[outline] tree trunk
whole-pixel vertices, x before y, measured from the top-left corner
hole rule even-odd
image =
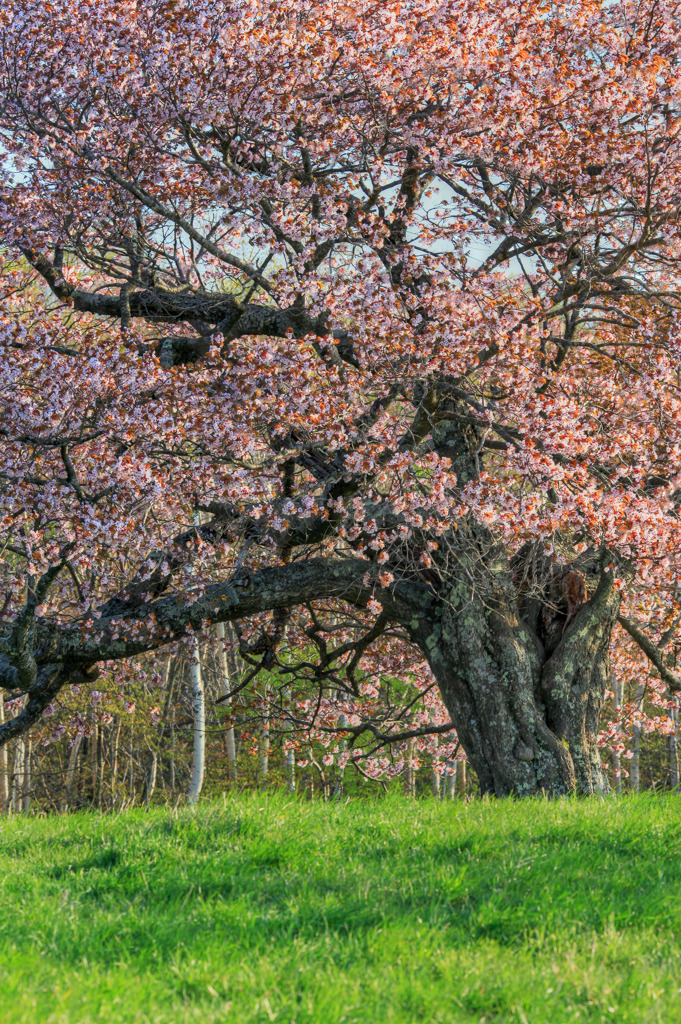
[[[16,743],[12,778],[11,795],[11,804],[13,813],[17,813],[22,809],[23,795],[23,780],[24,770],[25,742],[22,737]]]
[[[8,809],[9,793],[8,753],[8,751],[6,743],[0,749],[0,813]],[[4,695],[0,691],[0,726],[5,722],[5,716]]]
[[[445,785],[443,788],[443,799],[453,800],[456,796],[457,788],[457,770],[458,762],[455,760],[447,760],[447,767],[448,771],[445,777]]]
[[[170,733],[170,783],[171,793],[174,797],[176,786],[175,755],[176,740],[175,731],[175,709],[173,705],[171,712]]]
[[[134,805],[136,794],[135,790],[134,767],[134,715],[130,714],[130,730],[128,758],[129,784],[129,794],[130,804]]]
[[[32,741],[29,735],[25,743],[23,783],[22,804],[22,809],[25,814],[29,812],[31,801],[31,794],[32,776],[31,769],[32,747]]]
[[[631,769],[630,773],[631,789],[632,793],[639,793],[640,789],[640,756],[641,734],[641,726],[639,722],[635,722],[633,726],[632,748],[633,756],[631,760]]]
[[[608,655],[611,632],[619,610],[619,597],[610,572],[601,572],[591,600],[583,600],[574,612],[536,600],[521,601],[505,553],[492,543],[483,531],[477,530],[475,552],[470,535],[458,554],[457,575],[449,581],[448,591],[429,607],[427,624],[413,620],[412,634],[428,659],[465,753],[476,773],[483,794],[527,796],[544,793],[552,795],[604,793],[608,787],[597,744],[600,715],[610,674]]]
[[[267,713],[262,723],[259,740],[259,749],[258,753],[259,759],[259,773],[261,785],[265,786],[268,780],[269,768],[270,736],[270,723],[269,714]]]
[[[670,712],[670,716],[673,724],[674,730],[669,736],[669,755],[670,785],[672,789],[676,789],[679,785],[679,767],[678,744],[678,706],[673,706]]]
[[[336,772],[336,777],[333,796],[339,800],[343,794],[345,763],[343,759],[347,748],[347,744],[345,740],[341,739],[338,752]],[[345,728],[347,724],[347,719],[345,714],[340,714],[338,720],[338,728]]]
[[[433,795],[436,800],[440,799],[441,791],[441,777],[435,766],[435,762],[432,763],[431,770],[431,790]]]
[[[199,643],[196,637],[195,642],[193,662],[191,666],[192,705],[194,722],[193,733],[193,745],[192,766],[190,782],[187,798],[188,803],[192,805],[197,804],[203,785],[205,766],[205,695],[201,668]]]
[[[408,747],[407,760],[406,783],[405,787],[407,795],[413,799],[415,796],[415,771],[413,765],[415,754],[416,742],[413,738],[409,740]]]
[[[157,771],[157,752],[152,749],[149,769],[146,777],[145,792],[145,804],[148,806],[152,797],[156,787]]]
[[[287,791],[292,794],[296,792],[295,757],[295,751],[293,747],[290,747],[286,752],[286,759]]]
[[[117,783],[118,763],[119,743],[122,726],[122,720],[119,719],[115,728],[112,744],[111,786],[111,807],[115,806],[118,796],[116,787]]]
[[[640,792],[640,755],[642,728],[639,721],[635,721],[633,725],[632,748],[633,756],[631,760],[630,780],[631,790],[634,794]],[[645,686],[639,684],[635,697],[635,705],[640,708],[645,694]]]
[[[233,689],[237,681],[239,672],[238,657],[232,649],[229,654],[225,651],[224,642],[225,638],[234,640],[234,628],[232,624],[219,623],[217,629],[217,634],[220,641],[219,650],[219,655],[224,691],[226,693]],[[228,764],[228,774],[230,782],[235,783],[237,779],[237,763],[235,735],[233,726],[229,726],[225,733],[225,748]],[[232,702],[226,701],[227,708]]]
[[[94,722],[91,730],[90,747],[92,790],[91,806],[94,808],[98,806],[98,792],[100,745],[100,728],[98,723]]]
[[[621,760],[618,752],[613,752],[612,759],[613,764],[614,786],[616,793],[621,794],[623,790],[623,782],[621,768]],[[614,705],[614,715],[619,716],[622,703],[622,685],[616,677],[613,681]]]
[[[66,773],[64,797],[62,803],[62,811],[67,810],[71,805],[73,797],[73,787],[79,751],[82,741],[82,736],[77,733],[70,747],[68,765]]]

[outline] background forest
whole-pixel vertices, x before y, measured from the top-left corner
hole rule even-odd
[[[444,800],[476,797],[479,793],[476,775],[451,735],[425,735],[402,743],[358,745],[355,758],[348,733],[296,728],[287,679],[274,672],[261,671],[249,688],[226,701],[219,699],[237,688],[247,669],[235,652],[226,657],[223,646],[207,643],[201,654],[200,669],[205,697],[205,748],[195,729],[196,660],[191,650],[161,659],[138,659],[123,680],[103,677],[96,690],[74,686],[39,728],[0,749],[0,807],[10,813],[58,812],[89,807],[110,810],[145,804],[176,805],[185,801],[192,785],[192,768],[197,742],[205,755],[204,795],[209,796],[252,790],[283,790],[310,799],[328,800],[398,790],[412,796]],[[643,699],[640,687],[628,686],[610,696],[600,739],[614,792],[675,790],[679,783],[678,716],[676,701]],[[374,713],[389,712],[389,700],[381,710],[382,691],[401,686],[398,679],[379,684]],[[0,714],[12,715],[11,702],[3,703],[0,695]],[[319,700],[319,690],[309,686],[308,700]]]

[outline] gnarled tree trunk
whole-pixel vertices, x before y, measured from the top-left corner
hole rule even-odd
[[[458,568],[440,591],[426,626],[420,625],[415,637],[428,659],[466,754],[475,770],[483,793],[524,796],[544,793],[552,795],[604,793],[608,787],[597,744],[599,721],[609,674],[609,641],[619,608],[619,595],[610,572],[601,572],[592,597],[583,601],[575,611],[550,603],[550,595],[545,598],[552,615],[542,614],[538,598],[523,602],[503,551],[478,549],[473,567],[462,549],[457,556]]]

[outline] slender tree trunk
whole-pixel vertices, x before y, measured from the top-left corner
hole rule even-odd
[[[129,787],[130,799],[130,803],[134,805],[136,794],[135,790],[134,769],[134,717],[131,713],[130,720],[130,734],[129,741],[130,745],[128,755]]]
[[[157,754],[155,750],[152,750],[150,764],[146,779],[145,794],[145,804],[148,806],[152,797],[156,787],[157,771]]]
[[[617,752],[613,752],[612,757],[614,781],[614,788],[617,794],[621,794],[623,790],[623,782],[622,778],[620,757]],[[613,678],[613,685],[615,712],[615,715],[620,715],[620,711],[622,703],[622,687],[618,678]]]
[[[8,809],[9,795],[8,753],[7,745],[4,744],[0,749],[0,813],[4,812]],[[5,722],[5,711],[4,694],[0,693],[0,726]]]
[[[268,780],[269,768],[270,736],[270,725],[269,716],[266,716],[262,723],[259,742],[259,769],[260,781],[262,785],[266,785]]]
[[[31,789],[32,781],[31,768],[32,746],[32,741],[29,735],[25,743],[23,783],[22,808],[24,813],[28,813],[31,805]]]
[[[467,796],[467,762],[464,760],[459,763],[460,791],[460,795],[464,800]]]
[[[632,734],[632,748],[633,756],[631,760],[630,778],[631,790],[634,793],[639,793],[640,789],[640,758],[641,736],[641,723],[635,722],[633,726]]]
[[[416,743],[415,739],[410,739],[408,743],[406,781],[406,792],[409,797],[415,798],[415,771],[413,765],[415,754],[415,747]]]
[[[339,746],[337,761],[336,778],[333,795],[338,799],[342,798],[343,793],[345,766],[341,756],[346,752],[347,744],[345,740],[341,739]],[[337,725],[341,728],[345,728],[347,724],[347,719],[345,714],[340,714]]]
[[[640,756],[642,729],[640,722],[635,721],[633,725],[632,734],[632,750],[633,756],[631,760],[630,779],[631,791],[637,794],[640,790]],[[641,705],[645,691],[645,687],[639,684],[635,698],[635,703],[638,708]]]
[[[679,766],[678,743],[678,706],[673,706],[670,712],[670,716],[673,724],[674,730],[669,736],[669,764],[670,784],[673,790],[679,786]]]
[[[259,761],[259,780],[261,785],[265,786],[267,783],[269,771],[270,737],[270,721],[268,699],[268,690],[265,684],[263,697],[264,715],[260,733],[258,753]]]
[[[170,781],[171,795],[174,795],[176,787],[175,756],[176,739],[175,730],[175,707],[173,706],[171,710],[170,735]]]
[[[237,657],[233,649],[228,653],[225,649],[224,642],[225,638],[234,641],[234,626],[230,623],[226,624],[220,623],[217,628],[217,633],[219,640],[219,654],[222,677],[223,693],[229,692],[234,686],[238,678],[238,668]],[[225,749],[228,765],[228,774],[230,782],[235,783],[237,779],[237,765],[236,744],[234,728],[230,724],[225,733]],[[229,709],[230,700],[224,703]]]
[[[98,798],[99,760],[100,730],[99,724],[95,722],[92,727],[91,732],[90,745],[90,760],[92,787],[92,798],[91,803],[93,808],[97,806]]]
[[[68,764],[66,773],[64,797],[62,803],[62,811],[66,811],[72,805],[73,797],[73,785],[74,783],[79,751],[82,743],[82,737],[79,733],[74,739],[70,747]]]
[[[445,778],[445,785],[443,788],[443,796],[447,799],[452,800],[455,798],[457,790],[457,760],[449,760],[447,763],[448,772]]]
[[[187,799],[189,805],[195,805],[198,801],[203,786],[205,767],[205,694],[200,659],[200,650],[198,636],[194,642],[193,660],[191,667],[191,681],[193,722],[193,742],[192,767]]]
[[[440,799],[441,789],[441,777],[435,766],[435,761],[432,763],[430,777],[431,790],[435,799]]]
[[[116,723],[112,744],[111,788],[111,802],[113,808],[117,801],[117,793],[116,789],[118,768],[120,735],[122,727],[122,719]]]
[[[14,763],[12,781],[12,789],[11,802],[13,813],[17,813],[21,810],[23,799],[23,783],[25,748],[25,742],[24,738],[20,738],[16,744],[14,755]]]
[[[296,792],[296,775],[295,770],[296,766],[295,757],[295,751],[293,747],[290,747],[286,752],[286,759],[285,757],[286,767],[287,791],[292,794]]]
[[[106,740],[108,729],[104,724],[100,724],[99,731],[99,739],[97,761],[97,805],[100,810],[104,803],[105,798],[104,793],[104,780],[106,757]]]

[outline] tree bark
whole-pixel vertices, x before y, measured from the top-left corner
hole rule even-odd
[[[623,793],[623,783],[621,767],[621,760],[619,754],[615,751],[612,756],[613,771],[614,779],[614,788],[617,794]],[[614,712],[615,716],[619,715],[622,702],[622,687],[620,682],[616,677],[613,680],[614,706]]]
[[[632,748],[633,756],[631,760],[630,782],[631,786],[631,792],[635,793],[639,793],[640,789],[640,756],[641,734],[641,726],[639,722],[635,722],[633,726]]]
[[[295,751],[293,747],[291,747],[287,750],[285,759],[286,763],[287,787],[287,791],[292,794],[296,792],[295,755]]]
[[[24,738],[20,738],[17,742],[15,751],[11,791],[11,805],[13,813],[19,812],[22,808],[23,796],[23,780],[24,772],[25,742]]]
[[[200,659],[200,650],[198,638],[195,639],[194,658],[191,667],[192,705],[194,719],[193,738],[192,768],[187,800],[190,805],[197,804],[203,785],[205,766],[205,696]]]
[[[483,794],[528,796],[543,793],[555,795],[604,793],[608,787],[597,744],[600,714],[610,673],[608,650],[619,607],[619,596],[609,572],[602,571],[593,598],[582,603],[572,621],[553,623],[553,639],[542,636],[537,624],[520,617],[520,604],[505,554],[488,542],[481,530],[475,564],[468,563],[470,546],[460,551],[458,575],[452,580],[447,600],[438,602],[440,612],[431,617],[427,629],[416,629],[417,639],[430,664],[466,755],[476,772]],[[469,585],[474,575],[477,586]]]
[[[405,791],[409,797],[415,798],[415,771],[413,765],[413,761],[415,757],[416,739],[410,739],[408,743],[408,749],[407,758],[408,762],[407,767],[405,785]]]
[[[117,790],[116,786],[117,782],[119,745],[120,735],[122,727],[122,720],[119,719],[116,725],[112,742],[112,756],[111,779],[111,807],[115,806],[117,799]]]
[[[149,769],[146,777],[145,792],[145,803],[148,807],[156,787],[157,771],[157,752],[152,749]]]
[[[22,809],[24,813],[28,813],[30,808],[31,800],[31,796],[32,774],[31,770],[32,748],[32,741],[30,735],[26,740],[25,745],[22,802]]]
[[[457,790],[457,760],[447,760],[447,766],[448,771],[445,778],[445,784],[442,795],[443,799],[454,800]]]
[[[640,790],[640,755],[642,728],[639,721],[634,721],[632,732],[632,751],[633,755],[631,760],[630,781],[631,791],[637,794]],[[641,707],[645,693],[645,686],[639,683],[635,697],[636,706]]]
[[[8,761],[8,750],[6,745],[0,748],[0,813],[4,812],[8,808],[9,792]],[[5,722],[5,716],[4,695],[0,691],[0,726]]]
[[[674,706],[669,713],[673,724],[674,730],[669,736],[669,759],[670,785],[672,789],[676,789],[679,785],[679,767],[678,744],[678,707]]]
[[[264,695],[264,700],[265,710],[260,732],[258,749],[259,769],[259,781],[262,786],[266,786],[268,781],[269,769],[270,739],[270,720],[268,704],[268,694],[267,687],[265,684]]]
[[[70,747],[68,765],[66,772],[65,787],[64,795],[62,803],[62,811],[66,810],[71,806],[73,798],[73,786],[80,747],[82,742],[82,736],[77,733]]]
[[[230,649],[229,656],[225,650],[224,643],[225,638],[234,640],[234,627],[230,624],[218,623],[217,634],[220,642],[219,649],[219,656],[224,692],[228,693],[235,686],[238,676],[238,667],[237,656],[234,651]],[[231,783],[235,783],[237,779],[237,765],[236,744],[234,728],[230,724],[225,733],[225,748],[228,764],[228,776]],[[226,701],[227,707],[232,702]]]

